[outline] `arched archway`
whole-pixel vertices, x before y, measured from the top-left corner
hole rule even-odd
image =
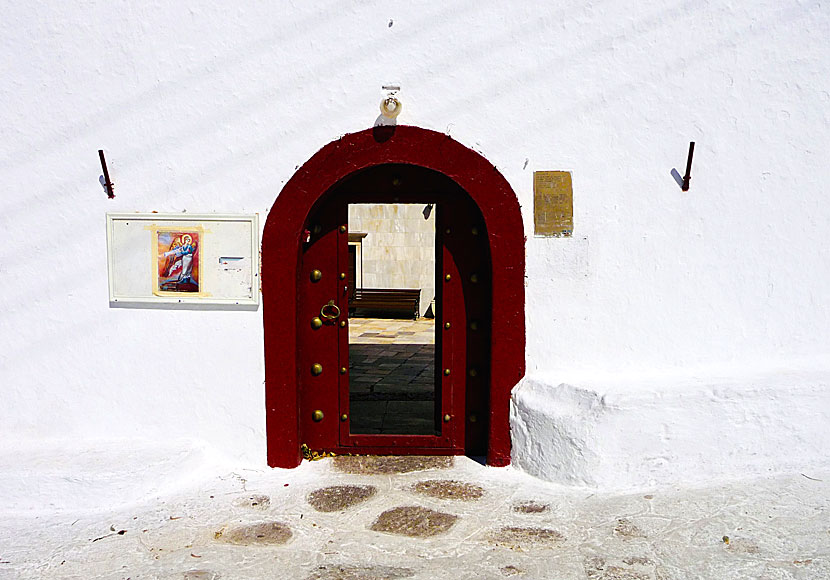
[[[298,290],[302,276],[299,267],[307,221],[312,208],[339,183],[358,172],[386,164],[412,165],[439,173],[458,185],[478,207],[487,232],[492,271],[491,286],[489,397],[489,416],[487,440],[487,463],[502,467],[510,462],[509,403],[511,390],[525,373],[524,266],[524,235],[520,209],[514,192],[499,171],[483,157],[444,134],[415,127],[400,126],[371,129],[347,135],[320,150],[296,172],[283,189],[269,213],[263,234],[262,257],[262,282],[264,321],[268,464],[274,467],[295,467],[301,460],[300,446],[298,341]]]

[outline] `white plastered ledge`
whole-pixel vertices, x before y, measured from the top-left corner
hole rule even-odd
[[[0,495],[3,499],[1,510],[5,515],[24,516],[58,513],[110,512],[166,495],[195,484],[232,464],[228,459],[200,441],[193,439],[133,439],[113,439],[8,441],[0,442],[0,461],[4,467],[0,472]]]
[[[566,381],[547,375],[528,375],[513,391],[511,406],[512,461],[515,466],[541,479],[568,485],[615,491],[730,480],[740,477],[789,472],[803,473],[830,467],[830,367],[742,375],[635,377],[569,377]]]

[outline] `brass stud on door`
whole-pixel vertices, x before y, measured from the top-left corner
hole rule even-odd
[[[473,368],[469,369],[468,373],[470,377],[476,377],[477,375],[477,370],[476,368]]]
[[[345,233],[347,228],[345,225],[341,225],[339,228],[339,230],[341,233]]]
[[[451,420],[451,416],[449,414],[445,414],[443,417],[443,421],[445,422],[449,422]]]
[[[319,375],[323,372],[323,368],[321,364],[319,363],[313,363],[311,367],[311,374],[315,376]]]
[[[470,277],[470,281],[475,284],[476,283],[478,283],[479,279],[478,275],[475,273],[473,273]]]
[[[324,414],[320,409],[313,411],[312,416],[313,421],[318,422],[322,421],[324,417]]]
[[[446,274],[445,279],[448,283],[451,279],[451,275],[450,274]]]
[[[340,374],[346,374],[347,370],[347,368],[345,367],[341,367],[340,370]]]
[[[479,327],[478,321],[474,320],[470,322],[469,326],[471,330],[476,331],[480,328]]]
[[[443,373],[445,376],[449,376],[451,374],[451,370],[449,368],[445,368],[447,369],[444,369]]]
[[[346,278],[346,273],[341,272],[339,275],[339,277],[341,280]]]
[[[319,270],[316,269],[312,270],[310,274],[310,278],[312,282],[316,282],[320,281],[322,277],[322,272]]]
[[[347,323],[346,322],[345,320],[341,320],[340,322],[340,326],[343,327],[345,327]]]
[[[315,330],[321,328],[323,324],[321,319],[318,317],[313,317],[311,321],[311,328]]]
[[[451,328],[451,324],[450,322],[446,322],[444,325],[445,330],[446,329],[450,329]]]
[[[472,235],[478,235],[479,231],[477,227],[472,227],[471,231]]]
[[[346,414],[342,414],[340,418],[342,422],[343,421],[347,421],[348,419],[348,415]]]

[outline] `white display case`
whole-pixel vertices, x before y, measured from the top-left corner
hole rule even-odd
[[[228,307],[257,308],[259,303],[259,228],[257,215],[207,214],[109,213],[107,217],[107,238],[110,305],[115,306],[146,305],[224,305]]]

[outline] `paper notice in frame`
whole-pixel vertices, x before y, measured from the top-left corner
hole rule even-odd
[[[573,193],[571,173],[566,171],[535,171],[534,176],[534,227],[536,236],[553,237],[571,237],[573,233]]]

